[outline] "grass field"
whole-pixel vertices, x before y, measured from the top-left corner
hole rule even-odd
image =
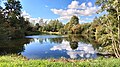
[[[37,60],[30,60],[26,59],[23,57],[15,55],[11,55],[7,56],[0,56],[0,67],[120,67],[120,59],[112,58],[104,59],[106,58],[98,58],[94,60],[90,59],[91,60],[73,60],[59,59],[49,59],[39,60],[41,59]]]

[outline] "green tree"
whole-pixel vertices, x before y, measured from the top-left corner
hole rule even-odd
[[[108,13],[109,14],[106,18],[106,19],[109,24],[105,24],[106,26],[107,27],[108,27],[109,32],[110,30],[110,34],[112,41],[113,49],[115,54],[117,58],[120,57],[120,18],[119,20],[120,16],[120,0],[97,0],[96,3],[96,4],[101,6],[101,10],[99,11],[105,11],[105,9]],[[115,37],[115,34],[113,29],[114,28],[110,26],[114,24],[114,23],[118,23],[117,24],[118,28],[118,35],[117,33],[118,37],[118,41],[117,39],[118,42],[116,43],[115,39],[114,35]],[[113,23],[111,22],[115,22]]]
[[[62,22],[59,21],[59,20],[52,20],[47,24],[50,26],[51,30],[50,31],[57,32],[61,29],[59,28],[63,28],[63,26]]]
[[[21,15],[21,13],[22,5],[21,5],[19,0],[6,0],[5,4],[5,8],[4,9],[0,9],[0,35],[2,35],[4,39],[5,38],[19,38],[24,37],[27,31],[30,26],[30,24],[27,20],[26,22],[25,20]]]
[[[76,25],[79,24],[79,18],[78,17],[74,15],[74,17],[73,15],[70,21],[70,24]]]
[[[67,29],[65,30],[69,32],[72,33],[72,27],[77,25],[78,23],[79,25],[79,18],[76,16],[72,16],[70,20],[64,27],[64,29]]]
[[[71,29],[74,34],[79,34],[80,32],[80,28],[81,28],[80,24],[76,24],[78,25],[73,26]]]

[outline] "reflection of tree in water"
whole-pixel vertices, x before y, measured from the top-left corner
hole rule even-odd
[[[64,38],[49,38],[50,42],[53,43],[51,42],[58,43],[62,43],[63,39]]]
[[[45,39],[41,38],[34,38],[29,40],[31,41],[29,42],[36,42],[36,40],[39,41],[40,44],[43,44],[44,40],[46,43],[47,41],[46,37]]]
[[[50,42],[51,43],[62,43],[63,39],[64,38],[59,37],[61,38],[38,38],[30,39],[30,42],[34,42],[39,41],[39,43],[43,44],[43,42],[47,42],[48,39]]]
[[[70,42],[73,41],[79,42],[81,37],[78,35],[70,35],[66,38],[65,39],[65,40]]]
[[[76,49],[77,49],[79,40],[80,40],[80,37],[76,35],[69,35],[69,37],[64,39],[69,42],[70,46],[73,50]]]
[[[24,49],[24,44],[26,44],[30,42],[29,39],[19,39],[17,40],[0,40],[0,55],[11,54],[16,54],[21,52],[24,51],[25,47]]]
[[[92,44],[94,48],[98,48],[100,43],[96,41],[95,40],[94,38],[86,36],[82,36],[77,34],[73,35],[69,35],[69,37],[64,39],[67,41],[72,42],[82,42],[88,44]]]
[[[78,42],[74,41],[72,42],[70,42],[70,47],[74,50],[75,48],[76,50],[78,46]]]
[[[92,44],[94,48],[98,48],[99,47],[101,43],[97,42],[94,38],[86,36],[81,36],[81,37],[80,41],[84,43],[91,44]]]
[[[55,50],[53,51],[58,50],[62,51],[66,50],[67,55],[71,56],[69,57],[74,59],[77,58],[95,58],[96,56],[96,51],[95,53],[94,49],[91,44],[88,44],[75,41],[67,41],[63,40],[63,42],[61,44],[53,46],[50,50]],[[72,39],[71,38],[71,40],[72,40]]]

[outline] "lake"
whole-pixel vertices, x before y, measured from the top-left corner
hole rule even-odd
[[[63,36],[57,35],[36,35],[32,36],[26,36],[25,39],[11,40],[13,41],[9,40],[5,41],[0,40],[0,53],[1,55],[12,54],[19,54],[24,56],[29,59],[44,59],[55,58],[57,59],[62,57],[76,59],[83,59],[96,58],[97,56],[94,46],[94,44],[91,44],[90,41],[87,41],[83,40],[84,38],[80,36],[76,35],[70,35],[72,36],[64,35]]]

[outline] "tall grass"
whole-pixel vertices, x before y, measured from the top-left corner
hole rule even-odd
[[[92,60],[88,60],[73,62],[66,62],[58,61],[56,62],[52,61],[45,59],[47,60],[39,60],[41,59],[37,60],[29,60],[24,58],[24,57],[14,55],[10,55],[8,56],[0,56],[0,67],[120,67],[120,59],[112,58],[104,59],[106,58],[99,58],[94,60],[90,59]]]

